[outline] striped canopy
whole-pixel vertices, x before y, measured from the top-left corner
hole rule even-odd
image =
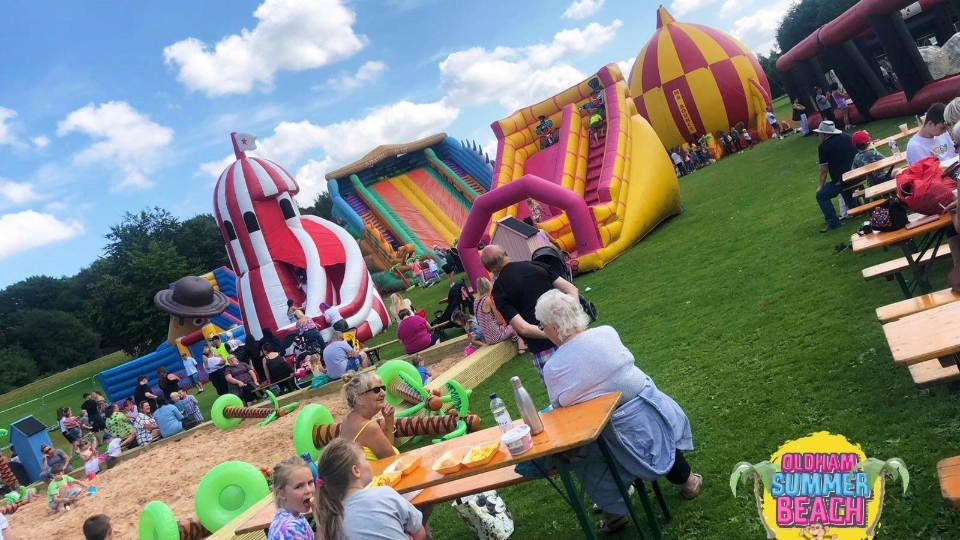
[[[765,112],[765,104],[769,102],[769,85],[756,57],[738,40],[716,29],[697,24],[677,23],[662,5],[657,13],[657,30],[638,55],[629,78],[629,86],[640,114],[647,118],[667,148],[678,146],[691,139],[721,130],[728,131],[740,121],[754,129]]]

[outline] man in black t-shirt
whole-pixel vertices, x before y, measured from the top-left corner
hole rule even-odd
[[[519,334],[524,337],[533,358],[533,362],[542,380],[542,368],[556,349],[556,345],[547,338],[540,327],[534,313],[536,304],[541,295],[550,290],[555,288],[579,301],[579,293],[575,286],[552,271],[547,265],[537,262],[511,262],[507,254],[500,246],[491,245],[484,248],[481,254],[481,261],[486,269],[492,273],[495,279],[492,294],[495,306],[505,320]]]
[[[826,225],[820,232],[824,233],[839,228],[841,224],[831,200],[840,194],[848,209],[852,209],[857,206],[852,195],[852,189],[844,190],[842,179],[843,174],[851,170],[852,164],[857,152],[850,136],[837,129],[832,121],[823,121],[818,128],[812,131],[818,133],[821,143],[818,150],[819,164],[819,187],[816,193],[816,199],[824,216]],[[831,179],[827,183],[828,174]]]
[[[91,423],[91,429],[95,436],[98,446],[100,443],[100,432],[106,429],[105,421],[101,413],[100,406],[91,392],[83,394],[84,401],[80,408],[86,412]]]

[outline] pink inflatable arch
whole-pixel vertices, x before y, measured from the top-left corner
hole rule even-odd
[[[527,174],[522,177],[481,195],[475,201],[462,230],[459,242],[459,254],[470,283],[476,285],[476,280],[489,275],[480,262],[479,253],[475,248],[481,241],[487,225],[495,212],[535,196],[538,201],[563,210],[567,213],[573,234],[577,244],[577,251],[582,254],[597,251],[603,247],[597,229],[595,218],[583,198],[573,191],[531,174]]]

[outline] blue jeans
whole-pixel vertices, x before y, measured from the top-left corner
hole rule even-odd
[[[841,191],[841,187],[836,184],[828,182],[816,192],[816,199],[824,216],[827,227],[836,228],[840,226],[840,221],[836,213],[832,200],[839,195],[843,197],[849,209],[858,206],[855,202],[851,190]]]

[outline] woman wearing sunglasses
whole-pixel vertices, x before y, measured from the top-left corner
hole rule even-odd
[[[394,445],[395,412],[392,406],[385,402],[386,387],[380,378],[374,372],[361,372],[349,371],[342,376],[343,386],[341,391],[343,399],[350,411],[342,422],[339,437],[356,442],[360,445],[367,460],[371,462],[394,456],[400,453]],[[417,506],[422,514],[422,523],[426,532],[426,540],[432,540],[428,520],[435,505]],[[374,421],[378,413],[383,417],[382,425]],[[414,492],[405,496],[415,497],[419,492]]]
[[[59,465],[64,466],[64,473],[69,473],[73,468],[67,455],[63,450],[45,444],[40,447],[42,456],[40,480],[44,482],[49,482],[52,478],[52,472],[53,468]]]

